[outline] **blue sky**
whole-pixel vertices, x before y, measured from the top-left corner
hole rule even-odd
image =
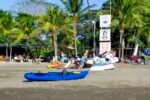
[[[14,7],[16,3],[22,1],[20,0],[0,0],[0,9],[7,10],[13,9],[13,5]],[[104,2],[108,0],[89,0],[90,4],[96,4],[96,7],[93,9],[99,9]],[[48,1],[51,3],[57,4],[61,6],[62,5],[60,1],[61,0],[45,0]],[[83,1],[85,1],[84,3],[85,7],[87,5],[86,0]]]

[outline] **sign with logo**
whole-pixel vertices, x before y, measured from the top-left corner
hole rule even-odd
[[[100,41],[110,41],[111,40],[110,36],[111,37],[110,33],[111,33],[110,29],[100,29],[100,33],[99,38]]]
[[[100,27],[103,28],[107,28],[111,26],[111,15],[100,15]]]
[[[107,51],[111,51],[111,42],[100,42],[99,46],[100,44],[99,53],[100,54],[102,54]]]

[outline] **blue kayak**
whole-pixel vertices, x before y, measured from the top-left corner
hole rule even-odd
[[[81,71],[79,72],[69,72],[65,73],[59,72],[55,72],[41,73],[36,73],[32,72],[26,73],[24,74],[24,78],[25,78],[30,81],[53,81],[68,80],[75,80],[84,78],[88,73],[88,71]]]

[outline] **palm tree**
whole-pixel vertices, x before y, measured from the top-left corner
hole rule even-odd
[[[87,10],[89,10],[87,9],[96,5],[92,5],[87,7],[83,9],[83,0],[61,0],[61,1],[64,5],[67,11],[72,15],[73,19],[73,28],[75,32],[74,36],[75,44],[75,53],[76,57],[78,53],[77,52],[77,42],[76,37],[77,29],[77,25],[79,18],[80,14]]]
[[[146,16],[150,14],[149,12],[150,10],[149,1],[147,0],[142,0],[144,1],[138,0],[137,1],[137,5],[138,6],[134,7],[134,12],[131,17],[132,18],[129,18],[133,20],[129,22],[129,20],[126,25],[127,25],[128,30],[130,30],[131,31],[129,35],[129,38],[128,39],[132,41],[133,44],[135,44],[135,43],[139,38],[140,40],[139,47],[145,48],[144,47],[148,46],[149,40],[149,33],[150,35],[149,26],[150,24],[149,23],[150,19],[149,21],[149,16]],[[135,34],[130,34],[133,33]]]
[[[150,11],[149,10],[149,1],[147,0],[142,0],[144,1],[138,0],[131,0],[133,1],[125,0],[112,0],[112,32],[115,33],[111,35],[113,35],[117,32],[119,31],[120,33],[120,41],[119,58],[122,59],[123,59],[123,42],[126,43],[123,41],[128,41],[128,47],[130,43],[135,44],[136,41],[139,37],[142,38],[149,35],[144,34],[147,33],[149,33],[148,28],[147,26],[147,29],[144,25],[148,26],[147,25],[149,24],[145,24],[149,22],[147,18]],[[107,2],[103,4],[102,9],[98,14],[98,16],[100,12],[108,14],[109,8],[109,1],[107,1]],[[145,39],[141,39],[141,43],[143,41],[145,41]],[[118,38],[115,34],[115,38],[117,39]],[[145,17],[146,15],[147,17]],[[145,29],[145,33],[144,31]],[[143,44],[145,44],[144,42]],[[146,20],[148,21],[145,21]],[[115,43],[116,45],[116,42]]]
[[[57,36],[60,32],[64,31],[68,33],[69,32],[75,33],[72,31],[71,30],[68,25],[70,24],[70,19],[67,14],[66,14],[63,12],[56,6],[57,7],[48,7],[47,10],[46,15],[40,14],[39,17],[38,15],[39,23],[42,27],[42,29],[49,33],[49,36],[52,36],[54,46],[55,58],[57,61],[57,54],[58,50],[57,41]]]
[[[150,22],[149,16],[146,15],[142,16],[142,20],[143,18],[141,27],[138,27],[134,29],[138,31],[137,32],[136,38],[139,38],[140,36],[140,45],[142,48],[146,48],[150,46],[150,28],[149,30],[150,25],[149,20]],[[138,28],[138,29],[137,30],[137,28]]]
[[[142,40],[141,41],[145,42],[142,44],[145,44],[145,47],[149,47],[150,45],[150,27],[149,29],[150,25],[150,22],[149,24],[150,20],[150,4],[149,0],[146,0],[138,2],[141,4],[140,11],[141,16],[142,14],[142,19],[143,23],[141,29],[139,30],[141,30],[139,34],[141,38],[145,38]]]
[[[29,43],[30,45],[33,39],[33,37],[36,37],[36,33],[37,34],[41,32],[40,28],[35,24],[37,24],[36,21],[36,17],[29,14],[23,13],[18,13],[18,15],[15,19],[16,23],[16,26],[19,30],[20,28],[20,30],[23,35],[22,43],[23,42],[25,42],[27,45],[27,55],[29,55]]]
[[[19,30],[19,28],[18,30],[15,26],[15,22],[12,20],[14,19],[12,15],[11,14],[11,13],[4,11],[1,10],[0,13],[0,28],[1,32],[0,36],[1,38],[1,42],[4,43],[8,44],[8,45],[10,49],[10,58],[9,58],[11,62],[12,56],[12,46],[19,42],[21,41],[19,40],[21,40],[23,36]],[[7,48],[6,50],[6,56],[8,56],[8,50]],[[7,46],[6,44],[6,49],[7,47]]]
[[[131,0],[133,1],[127,0],[113,0],[112,3],[113,7],[112,5],[112,10],[113,16],[117,16],[118,17],[113,17],[113,21],[114,19],[116,22],[116,18],[118,20],[118,24],[117,25],[119,29],[120,34],[119,47],[119,59],[121,60],[123,59],[124,51],[123,53],[124,49],[124,42],[125,44],[124,39],[124,33],[127,27],[127,23],[132,21],[133,20],[131,16],[135,13],[135,10],[138,3],[137,4],[137,0]]]

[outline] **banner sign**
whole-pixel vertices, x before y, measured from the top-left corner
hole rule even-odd
[[[111,26],[111,15],[100,15],[100,27],[103,28],[107,28]]]
[[[99,43],[100,47],[99,45],[100,49],[99,47],[99,53],[100,55],[107,51],[111,51],[111,42],[101,42]]]
[[[100,29],[99,40],[100,41],[110,41],[111,39],[111,30],[109,29]]]

